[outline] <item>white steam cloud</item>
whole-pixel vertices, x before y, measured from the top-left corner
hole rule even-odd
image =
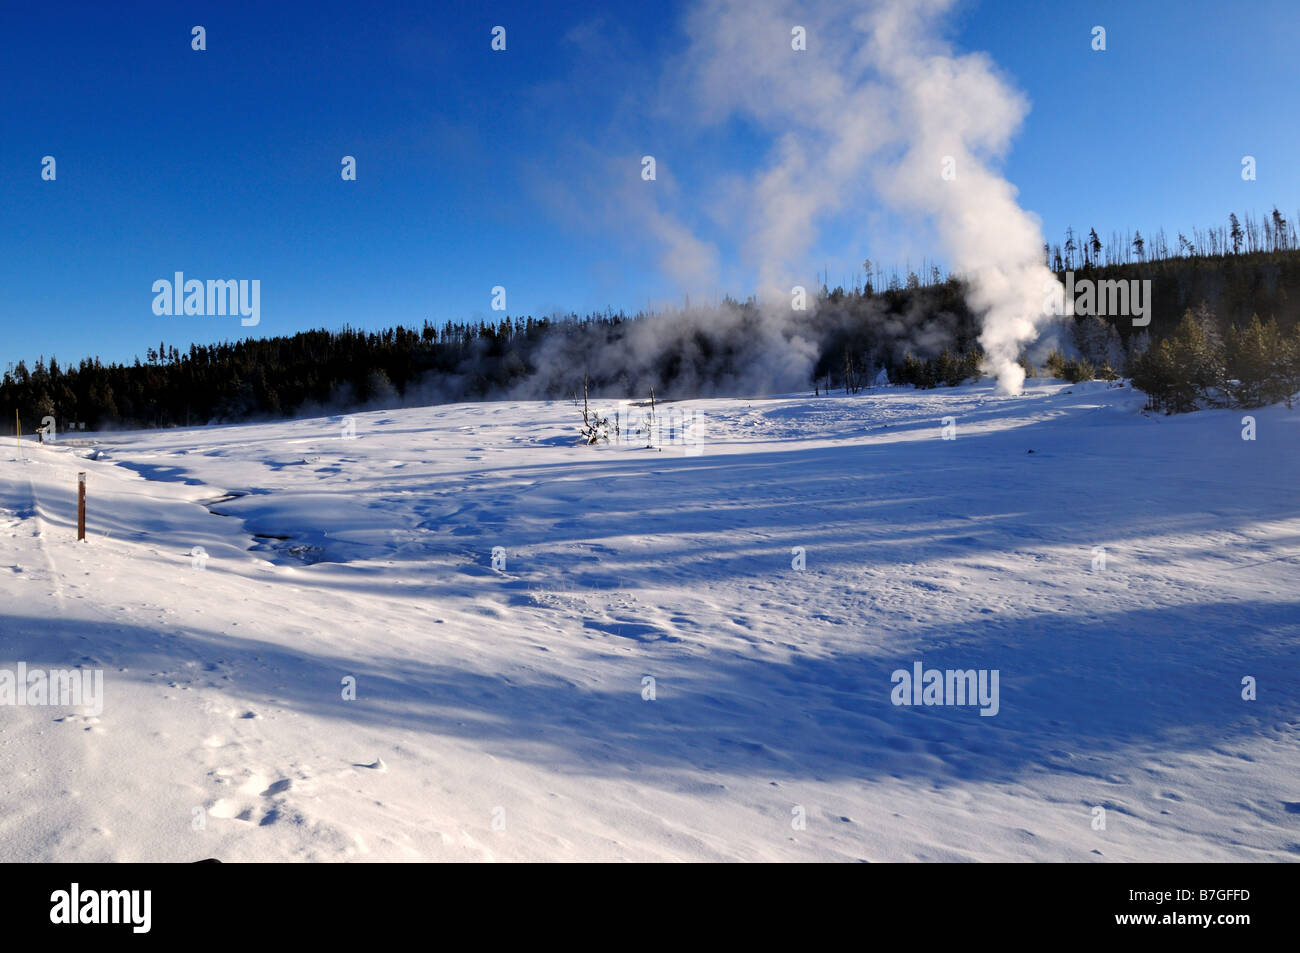
[[[956,54],[940,35],[954,0],[832,0],[808,3],[783,0],[702,0],[687,17],[688,47],[669,67],[664,94],[669,107],[707,127],[735,119],[755,125],[774,142],[762,169],[720,191],[726,197],[715,217],[743,238],[737,245],[743,263],[757,274],[759,299],[776,338],[790,327],[790,286],[807,282],[808,257],[827,218],[860,212],[871,197],[895,209],[927,218],[952,268],[970,281],[973,308],[984,317],[980,343],[1003,392],[1018,393],[1024,376],[1016,358],[1050,318],[1042,308],[1047,285],[1056,279],[1041,261],[1042,238],[1038,222],[1016,204],[1017,190],[995,170],[1027,112],[1027,101],[1002,79],[986,54]],[[701,253],[711,247],[664,209],[656,209],[653,225],[666,250],[661,264],[669,274],[699,287]],[[806,51],[791,49],[796,26],[806,33]],[[806,351],[795,351],[790,360],[810,361]]]

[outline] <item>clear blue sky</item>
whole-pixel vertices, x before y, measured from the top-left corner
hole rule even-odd
[[[556,200],[557,176],[581,180],[602,151],[674,155],[673,179],[685,186],[721,152],[760,164],[768,144],[751,128],[729,124],[710,135],[680,132],[671,116],[635,114],[633,89],[651,83],[681,46],[682,3],[617,0],[593,5],[535,0],[523,3],[126,2],[2,4],[0,19],[0,364],[37,355],[128,361],[151,345],[277,334],[349,323],[365,327],[490,317],[490,288],[505,285],[511,314],[627,309],[678,295],[635,228],[575,213]],[[1180,228],[1219,224],[1231,210],[1264,212],[1276,203],[1290,219],[1300,204],[1300,131],[1293,100],[1300,83],[1296,0],[1268,0],[1239,6],[1207,1],[1066,2],[968,0],[952,16],[947,35],[959,51],[986,50],[1033,105],[1003,168],[1055,242],[1064,229]],[[179,269],[196,278],[261,279],[261,326],[245,329],[231,318],[154,316],[151,284]],[[821,237],[818,252],[851,246],[881,261],[900,261],[906,252],[837,226]],[[1258,181],[1243,183],[1238,170],[1245,154],[1258,158]],[[1108,28],[1107,53],[1089,50],[1092,25]],[[507,26],[507,52],[489,50],[491,27]],[[192,52],[190,30],[197,23],[207,28],[207,51]],[[57,160],[57,181],[42,182],[39,163],[46,154]],[[358,181],[339,178],[343,155],[357,158]]]

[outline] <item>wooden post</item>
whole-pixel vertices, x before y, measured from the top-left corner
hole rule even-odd
[[[79,484],[78,489],[78,541],[85,541],[86,537],[85,526],[85,514],[86,476],[86,472],[79,472],[78,477]]]

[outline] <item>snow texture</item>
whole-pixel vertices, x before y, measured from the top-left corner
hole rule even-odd
[[[0,450],[0,667],[102,669],[104,709],[0,706],[0,861],[567,860],[1171,861],[1294,860],[1300,855],[1300,412],[1257,410],[1257,440],[1242,440],[1239,412],[1150,417],[1129,388],[1030,380],[1023,396],[999,397],[988,383],[926,392],[881,387],[863,395],[684,402],[708,421],[703,447],[575,446],[581,414],[570,402],[502,402],[356,414],[354,438],[340,417],[269,424],[75,436]],[[1000,672],[1000,708],[993,718],[970,706],[894,705],[891,674],[914,666]],[[77,471],[88,472],[88,540],[76,543]]]

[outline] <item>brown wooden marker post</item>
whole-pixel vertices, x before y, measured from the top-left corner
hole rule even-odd
[[[78,477],[79,482],[78,493],[78,541],[85,541],[86,536],[85,531],[85,518],[86,472],[79,472]]]

